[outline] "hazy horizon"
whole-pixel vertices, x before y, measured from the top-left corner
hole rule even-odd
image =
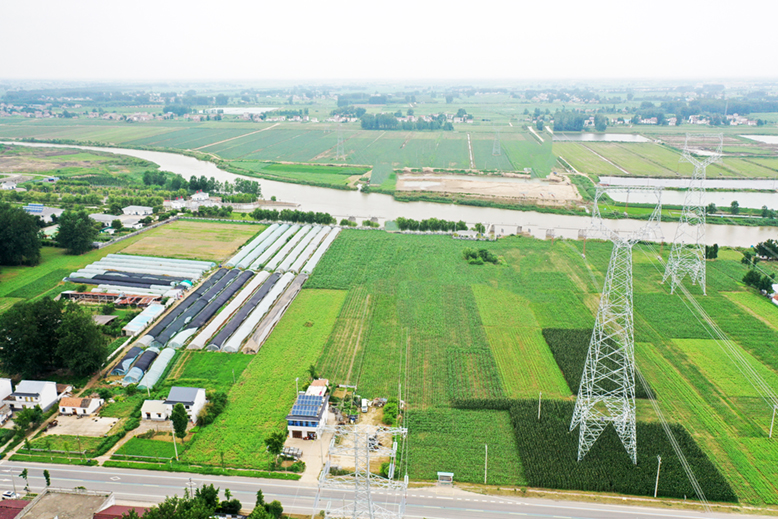
[[[370,6],[352,0],[329,4],[305,0],[292,6],[225,1],[103,3],[97,0],[14,2],[3,6],[4,23],[0,45],[9,50],[4,57],[0,78],[7,80],[162,82],[386,82],[417,81],[432,82],[674,81],[682,82],[778,79],[778,60],[764,58],[775,46],[773,21],[778,13],[778,2],[751,2],[744,14],[759,15],[738,24],[730,5],[718,0],[697,8],[698,2],[665,0],[625,3],[612,0],[597,0],[588,3],[565,1],[540,5],[492,0],[465,7],[453,4],[441,6],[404,0],[390,5]]]

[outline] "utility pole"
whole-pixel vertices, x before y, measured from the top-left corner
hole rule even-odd
[[[488,444],[485,444],[485,460],[484,479],[484,483],[486,486],[487,482],[488,462]]]
[[[661,466],[661,456],[657,456],[658,461],[658,465],[657,472],[655,488],[654,497],[655,498],[657,497],[658,489],[659,478]]]
[[[296,384],[296,397],[299,393],[299,378],[298,376],[295,380]]]
[[[175,455],[176,461],[179,461],[179,459],[177,451],[176,437],[175,430],[173,433],[173,439]]]
[[[539,392],[538,409],[538,421],[540,420],[541,414],[541,406],[542,392],[543,391]]]

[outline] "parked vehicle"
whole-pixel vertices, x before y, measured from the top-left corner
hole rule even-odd
[[[367,413],[368,411],[368,400],[366,399],[362,399],[361,404],[361,410],[363,413]]]
[[[16,492],[9,490],[2,492],[2,498],[3,500],[10,499],[19,499],[20,497]]]

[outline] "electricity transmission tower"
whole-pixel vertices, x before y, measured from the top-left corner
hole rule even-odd
[[[704,294],[706,294],[705,233],[705,182],[707,166],[721,159],[723,140],[723,134],[687,134],[681,160],[689,162],[694,166],[694,172],[688,189],[685,196],[683,208],[662,282],[671,279],[671,295],[687,274],[694,284],[699,283]],[[690,139],[701,138],[705,144],[712,145],[712,150],[693,149],[690,145]]]
[[[499,133],[499,129],[497,129],[496,131],[495,129],[495,134],[493,144],[493,148],[492,155],[495,156],[499,156],[502,154],[501,149],[501,145]]]
[[[661,214],[661,189],[647,188],[657,193],[657,205],[648,224],[638,231],[626,236],[622,236],[606,227],[601,217],[598,203],[604,192],[599,187],[595,199],[591,228],[586,233],[591,237],[605,238],[613,242],[613,248],[583,373],[570,426],[570,432],[579,426],[578,462],[584,458],[609,423],[613,424],[617,433],[633,463],[637,463],[635,399],[634,330],[633,315],[632,246],[641,239],[654,238],[658,228],[658,221]]]
[[[322,490],[329,489],[354,489],[354,502],[344,502],[343,507],[331,508],[332,501],[328,502],[325,512],[325,518],[352,519],[401,519],[404,514],[408,481],[407,470],[402,479],[394,477],[400,472],[396,464],[398,445],[397,439],[407,437],[407,428],[364,425],[344,425],[326,428],[335,433],[329,448],[328,459],[319,479],[319,488],[313,510],[317,510]],[[397,500],[394,504],[379,504],[374,501],[372,494],[374,490],[393,492]],[[371,461],[380,458],[390,462],[386,478],[370,471]],[[348,466],[344,475],[334,475],[330,472],[333,467],[333,456],[339,465]],[[353,463],[354,468],[349,467]]]
[[[346,161],[345,149],[344,145],[342,129],[339,124],[338,129],[338,138],[336,152],[335,160],[341,159]]]

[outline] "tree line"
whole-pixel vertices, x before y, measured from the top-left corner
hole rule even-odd
[[[276,210],[257,208],[249,214],[253,219],[263,221],[278,221],[313,224],[330,225],[335,223],[337,220],[328,213],[316,212],[311,211],[307,212],[285,209],[280,212]]]
[[[418,221],[401,217],[398,217],[395,221],[399,228],[403,231],[407,230],[416,231],[454,231],[467,230],[468,228],[465,222],[460,220],[459,222],[450,221],[433,218]]]

